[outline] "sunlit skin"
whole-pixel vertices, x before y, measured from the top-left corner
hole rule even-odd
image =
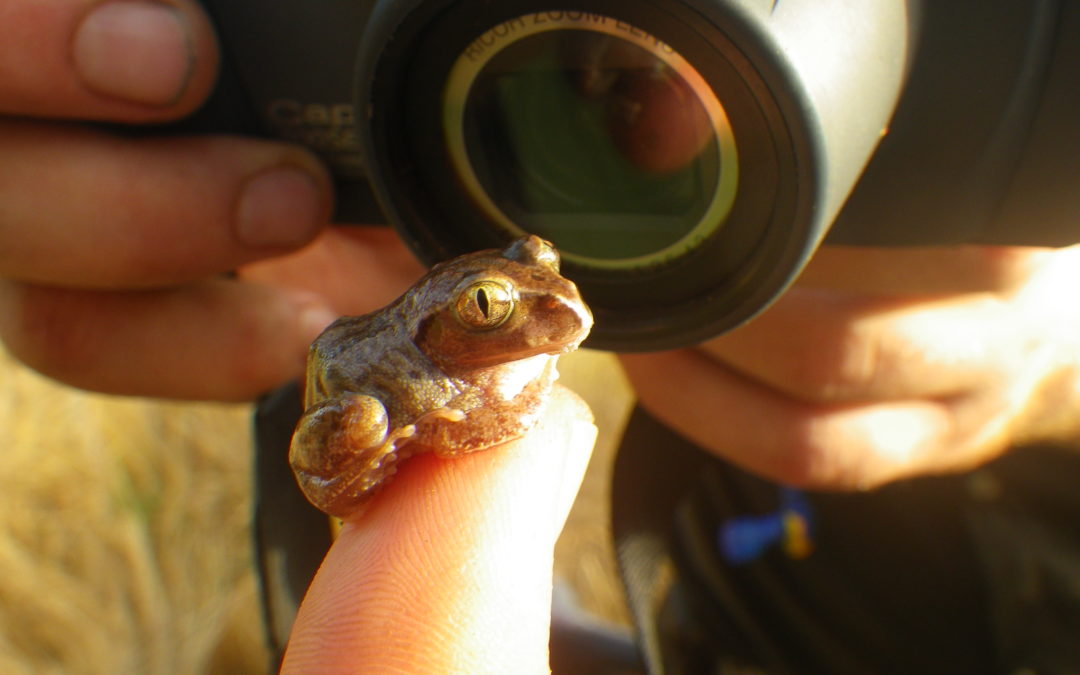
[[[694,348],[652,355],[626,355],[621,358],[646,408],[705,447],[749,469],[779,481],[802,486],[863,489],[905,476],[963,470],[987,461],[1017,444],[1047,440],[1075,441],[1080,435],[1076,413],[1080,406],[1080,310],[1068,295],[1080,280],[1080,246],[1059,250],[972,247],[953,249],[900,250],[822,249],[797,285],[759,318],[739,329]]]
[[[332,198],[327,173],[306,151],[272,141],[230,137],[198,138],[117,137],[70,121],[155,122],[178,118],[195,108],[212,85],[218,56],[210,26],[193,1],[88,3],[83,0],[7,0],[0,25],[0,144],[0,335],[14,355],[50,376],[86,388],[118,393],[244,401],[301,372],[308,343],[334,316],[367,312],[399,295],[421,271],[391,232],[379,229],[327,229]],[[1040,439],[1076,440],[1080,395],[1078,379],[1080,251],[964,248],[927,251],[822,250],[797,287],[753,323],[695,349],[622,359],[646,407],[724,458],[776,478],[806,485],[863,489],[902,476],[961,469],[986,461],[1018,442]],[[361,671],[430,664],[432,672],[545,672],[552,546],[587,460],[593,432],[587,408],[569,394],[560,394],[537,430],[515,444],[453,462],[420,459],[379,495],[367,518],[343,530],[301,611],[285,670],[292,672]]]

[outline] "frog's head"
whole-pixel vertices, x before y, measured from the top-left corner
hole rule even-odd
[[[417,287],[414,342],[433,361],[449,374],[493,366],[541,354],[560,354],[575,349],[588,334],[593,322],[591,313],[574,283],[559,275],[559,255],[551,244],[534,235],[516,241],[504,250],[488,250],[459,257],[435,267]]]

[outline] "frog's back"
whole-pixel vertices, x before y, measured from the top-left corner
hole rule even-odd
[[[349,393],[365,394],[380,400],[386,407],[392,423],[404,424],[411,422],[411,418],[449,401],[457,391],[454,385],[414,344],[405,324],[390,312],[385,311],[357,317],[343,317],[333,324],[312,344],[308,359],[307,373],[306,406],[328,397]]]

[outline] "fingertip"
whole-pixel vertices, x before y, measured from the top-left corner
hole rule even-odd
[[[212,26],[199,5],[181,0],[111,0],[93,5],[77,24],[71,40],[71,60],[76,76],[92,95],[102,98],[105,105],[116,104],[130,108],[126,113],[137,118],[175,117],[192,111],[205,99],[216,78],[218,52]]]
[[[248,263],[302,249],[324,232],[334,203],[330,175],[313,155],[302,149],[267,140],[224,136],[122,138],[76,126],[6,121],[0,124],[0,154],[12,159],[0,174],[0,198],[7,216],[0,224],[0,276],[43,285],[106,288],[162,287],[218,275]],[[325,269],[307,269],[309,276],[325,276]]]
[[[254,249],[295,249],[313,240],[328,223],[331,211],[329,178],[320,166],[309,162],[304,165],[286,165],[260,171],[249,177],[241,189],[234,215],[234,226],[238,242],[243,246]]]

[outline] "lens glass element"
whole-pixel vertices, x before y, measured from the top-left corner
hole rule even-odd
[[[734,201],[738,182],[738,159],[731,127],[722,105],[703,77],[670,46],[633,25],[603,15],[571,11],[546,11],[514,18],[497,25],[476,38],[452,65],[444,95],[443,125],[450,161],[464,189],[488,219],[511,234],[536,233],[556,243],[566,260],[588,267],[633,268],[662,264],[691,250],[721,229]]]

